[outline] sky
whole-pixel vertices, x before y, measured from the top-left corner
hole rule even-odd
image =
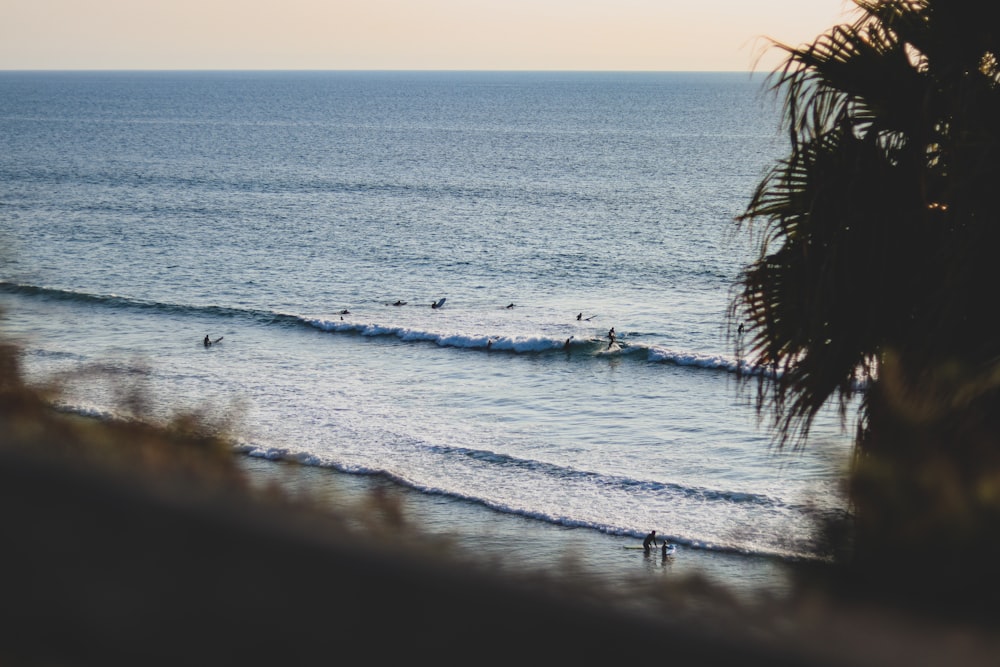
[[[853,17],[854,5],[848,0],[0,0],[0,69],[227,69],[328,70],[378,69],[463,70],[720,71],[769,71],[781,61],[778,51],[767,48],[767,38],[796,46]]]

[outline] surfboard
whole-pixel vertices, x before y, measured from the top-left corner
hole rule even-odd
[[[443,297],[438,301],[436,303],[432,304],[432,308],[436,309],[442,307],[444,304],[446,300],[447,299]]]
[[[644,547],[640,545],[626,545],[622,547],[627,550],[644,550]],[[667,547],[667,555],[673,554],[676,550],[676,545],[670,544]],[[662,545],[655,547],[650,547],[650,552],[662,552]]]

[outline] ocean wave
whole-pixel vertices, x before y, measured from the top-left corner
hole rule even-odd
[[[111,294],[105,295],[27,284],[0,281],[0,292],[17,295],[100,305],[112,308],[194,314],[227,319],[244,319],[267,325],[304,326],[326,332],[359,335],[367,337],[394,337],[405,342],[428,342],[444,347],[501,353],[530,354],[543,354],[559,352],[585,353],[595,357],[623,357],[643,361],[750,375],[766,374],[770,372],[748,361],[723,355],[671,349],[620,339],[612,346],[607,346],[607,339],[591,337],[509,334],[442,332],[402,325],[307,316],[261,309],[164,303]]]
[[[278,462],[293,462],[299,464],[324,468],[347,474],[378,477],[419,493],[442,497],[486,508],[503,514],[512,515],[563,527],[588,529],[612,536],[627,538],[642,539],[646,532],[603,523],[573,518],[569,516],[530,509],[451,490],[417,483],[382,469],[353,465],[346,465],[282,448],[261,446],[244,443],[236,448],[238,452],[246,456]],[[688,536],[663,534],[662,537],[679,546],[696,550],[772,558],[790,561],[815,560],[815,556],[798,550],[784,551],[777,549],[757,551],[741,546],[694,538]],[[750,500],[760,495],[700,489],[688,489],[694,495],[713,496],[735,502]],[[484,460],[516,462],[518,460],[493,453],[468,450],[468,454]],[[675,485],[636,482],[654,488],[667,488]]]
[[[658,482],[580,470],[535,460],[525,459],[485,450],[437,445],[426,446],[427,451],[446,457],[461,457],[478,461],[488,465],[523,470],[555,478],[561,482],[576,480],[607,489],[626,491],[632,493],[638,490],[652,494],[665,494],[694,498],[704,502],[750,505],[775,509],[787,509],[803,511],[808,508],[787,503],[760,493],[716,489],[665,482]],[[330,468],[345,472],[375,474],[388,474],[379,469],[348,468],[338,463],[285,449],[242,443],[235,446],[238,452],[254,457],[278,461],[290,461],[305,465]],[[467,500],[475,499],[462,497]]]
[[[241,318],[255,320],[264,323],[305,324],[300,316],[265,310],[218,306],[203,306],[167,303],[111,294],[106,295],[5,281],[0,281],[0,292],[10,294],[61,301],[100,305],[108,307],[141,311],[156,311],[168,313],[190,313],[229,319]]]
[[[560,526],[593,530],[612,536],[641,539],[646,532],[527,508],[438,487],[418,483],[380,468],[346,464],[310,453],[239,440],[233,447],[234,453],[254,458],[326,469],[353,475],[380,477],[416,492],[448,498],[484,507],[491,510]],[[632,479],[625,477],[582,471],[537,461],[527,460],[487,451],[464,448],[435,446],[429,448],[448,455],[468,457],[493,465],[517,467],[566,479],[575,478],[597,484],[634,492],[637,488],[654,493],[677,493],[698,498],[703,501],[796,508],[762,494],[722,490]],[[665,535],[664,538],[677,545],[698,550],[778,558],[784,560],[802,560],[814,557],[808,554],[776,551],[752,551],[746,547],[709,541],[682,535]],[[62,412],[110,422],[140,422],[136,418],[92,407],[58,402],[53,407]]]

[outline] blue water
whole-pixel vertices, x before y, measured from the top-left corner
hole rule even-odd
[[[815,520],[845,511],[838,483],[850,441],[833,415],[821,415],[807,449],[779,453],[736,384],[737,359],[726,329],[725,312],[740,268],[752,257],[751,239],[733,224],[768,167],[785,151],[775,100],[763,94],[762,81],[742,73],[0,72],[0,303],[7,313],[2,329],[22,342],[28,377],[63,381],[66,408],[90,414],[165,419],[184,410],[230,421],[241,453],[360,473],[383,473],[409,487],[545,522],[638,538],[654,528],[685,548],[789,559],[825,559]],[[204,335],[224,340],[205,349]],[[607,346],[611,326],[619,344]]]

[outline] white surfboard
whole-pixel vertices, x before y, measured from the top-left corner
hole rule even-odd
[[[645,548],[640,545],[627,545],[622,548],[629,550],[641,550]],[[667,555],[673,554],[676,550],[676,545],[670,543],[667,547]],[[650,553],[657,552],[662,552],[662,545],[657,547],[650,547]]]

